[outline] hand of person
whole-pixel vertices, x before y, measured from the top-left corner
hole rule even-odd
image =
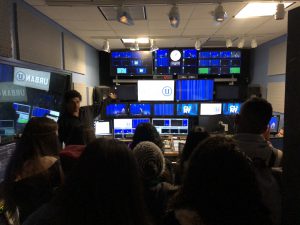
[[[109,93],[109,97],[112,99],[117,99],[117,95],[114,93]]]

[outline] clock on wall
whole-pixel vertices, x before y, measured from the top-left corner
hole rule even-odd
[[[181,59],[181,55],[182,56],[180,51],[178,50],[173,50],[172,52],[171,50],[170,57],[172,61],[179,61]]]

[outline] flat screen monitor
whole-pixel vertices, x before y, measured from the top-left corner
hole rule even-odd
[[[140,123],[150,123],[150,119],[148,118],[131,118],[127,119],[114,119],[114,126],[113,124],[114,130],[114,137],[117,138],[129,138],[133,136],[136,128]]]
[[[129,106],[129,114],[132,116],[150,116],[151,114],[151,104],[147,103],[143,104],[144,103],[131,103]]]
[[[121,103],[117,103],[113,104],[110,104],[106,106],[106,116],[126,116],[127,114],[127,104]]]
[[[224,103],[222,104],[223,110],[223,114],[226,115],[230,115],[239,114],[241,106],[241,103]]]
[[[115,86],[115,89],[117,96],[118,99],[124,101],[137,101],[138,99],[137,90],[137,86],[136,84],[132,85],[131,84],[129,85],[119,85]]]
[[[179,101],[197,101],[202,100],[200,101],[212,100],[213,98],[214,81],[212,80],[176,80],[176,100]]]
[[[0,136],[8,136],[13,135],[15,134],[15,130],[14,121],[12,120],[0,120]]]
[[[96,136],[111,135],[110,122],[108,121],[95,121],[95,134]]]
[[[163,103],[161,104],[154,104],[154,116],[170,116],[174,115],[174,104]]]
[[[60,114],[59,112],[49,109],[42,108],[34,106],[32,109],[32,117],[46,117],[54,120],[57,121]]]
[[[200,108],[200,115],[218,115],[222,113],[222,103],[201,103]]]
[[[13,103],[13,107],[15,110],[18,116],[17,123],[21,124],[25,124],[28,123],[30,116],[29,118],[31,106],[29,105],[22,104],[18,103]]]
[[[215,88],[215,99],[218,100],[222,101],[223,100],[238,100],[239,98],[239,88],[240,90],[239,86],[235,85],[216,85]]]
[[[141,101],[174,101],[174,80],[138,80],[138,100]]]
[[[280,116],[279,115],[275,115],[274,117],[273,115],[269,123],[270,131],[271,134],[274,134],[278,133],[280,118]]]
[[[201,75],[217,75],[223,77],[221,76],[232,75],[236,75],[241,73],[241,51],[239,50],[232,51],[228,50],[214,50],[210,51],[208,50],[204,50],[199,52],[198,74]]]
[[[182,104],[177,104],[177,108],[176,112],[177,116],[198,116],[199,114],[199,108],[198,103],[184,103]]]
[[[171,135],[169,134],[176,135],[186,135],[188,134],[189,126],[189,119],[185,118],[153,118],[152,120],[152,124],[156,127],[157,131],[162,135]]]
[[[111,69],[112,73],[110,73],[114,76],[125,76],[136,75],[141,76],[148,75],[152,75],[152,69],[153,65],[152,52],[148,51],[112,51],[111,54]]]

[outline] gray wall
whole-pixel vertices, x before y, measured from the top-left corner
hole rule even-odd
[[[92,47],[38,11],[23,1],[16,0],[17,5],[19,49],[19,59],[25,61],[65,70],[76,73],[73,77],[73,82],[82,83],[88,86],[95,86],[99,85],[99,57],[98,50]]]
[[[251,79],[250,86],[260,86],[262,91],[262,97],[267,98],[267,89],[268,83],[275,82],[285,82],[285,76],[286,53],[281,51],[283,50],[276,47],[283,44],[286,46],[287,37],[288,36],[284,35],[261,45],[257,48],[253,50],[252,59],[251,58],[252,63],[251,68]],[[278,68],[278,64],[280,64],[281,68],[277,74],[273,75],[268,75],[270,68]],[[281,116],[280,123],[280,127],[284,126],[284,113],[273,113]],[[274,55],[272,56],[269,54],[275,54],[275,61],[274,59]],[[286,93],[279,93],[284,96]],[[284,71],[282,74],[282,69]]]
[[[280,82],[285,81],[285,74],[286,73],[269,76],[268,73],[268,68],[277,65],[270,65],[270,63],[284,63],[285,65],[285,61],[284,54],[283,53],[278,51],[277,54],[282,57],[283,62],[275,62],[270,60],[270,58],[269,51],[274,47],[287,41],[287,36],[285,35],[280,37],[263,44],[254,50],[254,54],[252,54],[252,58],[251,60],[253,64],[252,63],[251,70],[251,81],[250,85],[256,86],[254,85],[256,85],[261,87],[262,91],[262,95],[265,99],[267,96],[267,86],[269,82]]]

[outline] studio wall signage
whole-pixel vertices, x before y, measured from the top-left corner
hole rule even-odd
[[[28,87],[43,90],[47,91],[49,90],[50,78],[50,72],[39,71],[28,69],[17,67],[15,67],[14,70],[14,84],[26,87]]]
[[[0,82],[0,102],[22,102],[22,101],[26,102],[27,100],[26,88],[22,86],[15,85],[11,82]]]

